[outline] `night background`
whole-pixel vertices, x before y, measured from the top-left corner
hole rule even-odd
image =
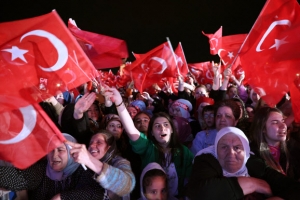
[[[55,9],[66,24],[69,18],[75,19],[77,25],[80,29],[110,36],[125,40],[127,43],[129,54],[129,61],[135,61],[131,52],[140,53],[145,53],[157,46],[166,41],[166,37],[169,37],[174,49],[180,41],[182,44],[188,64],[189,63],[201,62],[214,60],[219,61],[218,57],[210,55],[209,48],[208,38],[202,34],[202,30],[206,33],[214,33],[223,25],[223,36],[234,34],[248,33],[258,16],[266,1],[262,0],[176,0],[170,1],[162,0],[158,1],[154,0],[150,1],[146,0],[117,0],[113,1],[101,0],[41,0],[32,1],[24,0],[1,0],[0,7],[0,22],[10,21],[33,17],[48,13]]]

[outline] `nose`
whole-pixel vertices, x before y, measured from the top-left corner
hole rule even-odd
[[[284,130],[286,131],[287,130],[287,126],[285,122],[281,122],[279,127]]]

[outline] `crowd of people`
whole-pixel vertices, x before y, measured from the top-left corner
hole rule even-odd
[[[243,85],[243,79],[237,81],[229,67],[224,71],[222,83],[216,72],[212,83],[205,85],[200,84],[190,75],[190,81],[186,82],[179,76],[175,92],[169,83],[163,88],[153,85],[155,93],[139,92],[134,87],[124,88],[117,88],[94,83],[94,88],[88,91],[85,83],[78,88],[80,95],[74,97],[68,90],[44,101],[41,105],[49,116],[64,135],[67,140],[36,163],[24,170],[17,169],[8,163],[0,163],[0,187],[3,193],[10,190],[15,199],[50,199],[54,200],[65,199],[142,199],[179,200],[190,199],[300,199],[300,133],[299,124],[294,121],[291,100],[287,95],[274,107],[268,106],[259,95],[248,85]]]

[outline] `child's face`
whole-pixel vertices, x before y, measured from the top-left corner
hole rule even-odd
[[[152,184],[146,187],[145,190],[146,194],[145,195],[148,200],[167,200],[167,187],[165,178],[160,176],[157,176],[152,178]]]

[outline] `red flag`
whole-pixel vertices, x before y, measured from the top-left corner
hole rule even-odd
[[[128,53],[126,41],[115,38],[108,36],[90,32],[81,30],[74,24],[75,22],[70,19],[68,23],[69,30],[70,30],[92,62],[97,69],[101,69],[119,67],[123,62],[123,58],[128,58]]]
[[[262,97],[268,105],[273,106],[277,104],[285,93],[288,92],[290,82],[287,75],[293,71],[288,67],[291,65],[290,61],[284,62],[277,62],[278,60],[275,55],[280,55],[281,49],[283,49],[284,45],[288,45],[288,40],[291,37],[282,37],[282,33],[289,29],[294,24],[299,24],[299,6],[296,0],[268,0],[257,19],[245,42],[240,54],[240,58],[242,63],[242,66],[245,71],[247,82],[254,88],[259,88],[265,91],[266,96]],[[292,77],[296,76],[293,73]]]
[[[209,38],[210,48],[210,52],[213,56],[214,55],[218,54],[218,50],[222,47],[222,26],[221,26],[218,31],[213,34],[206,34],[202,31],[203,34]]]
[[[144,88],[149,87],[160,80],[165,77],[173,77],[177,75],[177,70],[175,61],[174,56],[172,52],[168,42],[166,42],[151,50],[145,54],[141,54],[142,56],[130,65],[126,66],[126,70],[131,71],[133,80],[134,80],[135,88],[141,92],[143,92]]]
[[[187,63],[185,57],[181,43],[179,43],[174,53],[175,53],[177,66],[180,74],[181,75],[184,77],[186,77],[186,76],[189,71]]]
[[[16,110],[0,113],[0,122],[1,120],[0,129],[0,158],[11,163],[17,168],[24,169],[28,167],[36,162],[62,143],[65,139],[58,129],[38,104],[37,104],[19,108]],[[13,104],[17,101],[21,101],[18,99],[14,101],[14,97],[9,97],[10,102],[2,102]]]
[[[234,63],[231,67],[232,71],[234,71],[240,63],[239,58],[239,57],[236,58],[238,52],[247,35],[248,34],[238,34],[234,35],[231,35],[222,37],[222,45],[220,49],[218,49],[218,54],[220,58],[221,58],[224,65],[226,66],[229,64],[233,64],[231,63],[236,59]]]
[[[206,62],[188,64],[188,66],[191,72],[192,73],[199,84],[212,84],[213,82],[214,72],[213,74],[211,63],[208,61]]]
[[[74,88],[96,76],[97,72],[90,61],[55,11],[52,11],[51,13],[33,18],[10,22],[0,23],[0,72],[1,76],[0,83],[0,94],[5,98],[4,96],[12,96],[20,98],[25,98],[31,103],[35,103],[43,100],[45,96],[50,96],[54,95],[59,91],[63,91]],[[25,101],[12,104],[5,108],[1,106],[1,110],[15,109],[22,106]]]

